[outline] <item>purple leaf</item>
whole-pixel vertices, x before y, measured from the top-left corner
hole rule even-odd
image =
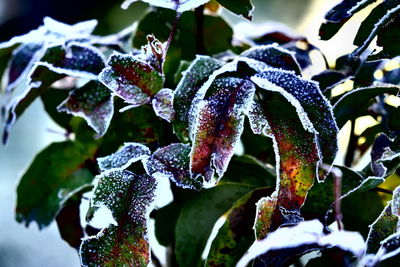
[[[169,122],[171,122],[174,118],[175,112],[173,108],[173,99],[174,95],[172,90],[167,88],[163,88],[165,89],[160,90],[154,97],[152,101],[153,110],[154,110],[156,115],[165,120]]]

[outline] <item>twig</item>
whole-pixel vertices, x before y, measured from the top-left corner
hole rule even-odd
[[[176,1],[176,6],[175,10],[176,12],[176,16],[172,25],[171,31],[168,38],[164,51],[164,59],[165,59],[167,52],[172,41],[174,37],[176,30],[181,14],[181,13],[177,11],[179,7],[180,3],[180,1]]]
[[[357,144],[357,139],[359,138],[355,135],[354,130],[355,132],[355,119],[351,120],[351,129],[349,142],[347,150],[345,157],[345,163],[344,161],[345,166],[349,167],[351,166],[353,161],[356,148]]]

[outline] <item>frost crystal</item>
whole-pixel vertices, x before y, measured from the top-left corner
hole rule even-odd
[[[114,111],[113,98],[108,88],[96,81],[91,81],[81,88],[71,91],[69,97],[57,107],[57,111],[62,111],[84,118],[87,122],[96,132],[98,137],[103,136],[107,130],[112,118]]]
[[[108,62],[109,67],[105,68],[99,75],[99,80],[105,85],[128,103],[134,106],[139,106],[150,101],[151,97],[155,95],[162,87],[164,82],[164,76],[161,74],[146,62],[136,57],[131,55],[114,52],[111,56]]]
[[[210,0],[178,0],[180,1],[174,0],[125,0],[122,5],[122,9],[126,9],[133,3],[139,1],[145,2],[150,4],[151,5],[170,9],[175,10],[178,12],[183,12],[197,7],[208,2]]]
[[[293,227],[283,227],[271,233],[264,239],[260,241],[255,241],[248,251],[237,264],[238,267],[245,267],[253,259],[270,251],[274,251],[275,255],[278,259],[280,250],[284,254],[286,249],[299,248],[303,247],[309,251],[312,248],[316,249],[325,248],[336,247],[349,252],[360,258],[363,254],[365,250],[364,240],[358,232],[342,231],[335,231],[325,235],[323,225],[317,220],[313,220],[311,221],[304,221]]]
[[[170,122],[174,119],[175,112],[173,108],[173,92],[171,89],[165,88],[161,90],[160,90],[154,97],[152,101],[152,105],[156,115],[163,119],[164,119],[169,122]]]
[[[204,96],[199,102],[197,106],[196,118],[194,126],[193,139],[193,144],[190,156],[190,164],[191,174],[195,177],[202,175],[207,183],[213,183],[216,181],[211,181],[215,170],[220,179],[224,173],[233,154],[234,148],[239,139],[243,130],[244,116],[250,107],[255,91],[255,87],[250,81],[238,78],[216,78],[204,92]]]
[[[145,167],[148,174],[154,177],[166,177],[170,179],[178,186],[185,188],[195,189],[199,190],[202,185],[201,181],[194,179],[190,176],[189,167],[189,155],[191,148],[190,146],[186,144],[177,143],[158,149],[145,163]]]
[[[120,169],[120,170],[125,169],[133,163],[146,158],[150,156],[151,152],[146,146],[139,143],[124,143],[123,147],[116,152],[110,155],[105,157],[97,158],[98,164],[101,171]]]

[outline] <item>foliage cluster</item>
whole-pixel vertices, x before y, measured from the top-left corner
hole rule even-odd
[[[97,21],[85,21],[70,26],[46,17],[39,28],[0,44],[0,71],[3,75],[1,116],[3,125],[3,144],[7,141],[13,125],[31,103],[39,97],[50,117],[65,129],[65,141],[51,144],[37,155],[22,177],[17,188],[16,220],[27,225],[35,221],[41,229],[56,220],[63,239],[78,250],[83,266],[145,266],[152,260],[157,265],[159,261],[152,252],[148,238],[148,225],[150,218],[154,219],[156,240],[168,249],[168,265],[173,266],[263,266],[316,265],[372,266],[399,261],[400,243],[400,189],[398,179],[400,160],[400,111],[393,103],[399,92],[400,40],[400,5],[398,0],[343,0],[327,13],[319,33],[322,40],[330,40],[351,17],[370,5],[376,5],[362,23],[353,41],[357,47],[352,53],[338,58],[334,66],[327,66],[311,77],[309,73],[315,52],[323,59],[325,55],[305,38],[279,28],[262,32],[256,36],[250,32],[234,32],[217,11],[222,7],[250,21],[253,7],[250,0],[181,0],[142,0],[152,5],[140,23],[110,36],[93,36]],[[338,133],[348,121],[352,125],[344,166],[332,165],[338,151]],[[173,201],[161,207],[154,205],[159,180],[170,180]],[[102,207],[109,210],[113,220],[107,228],[95,229],[90,222]],[[355,127],[357,118],[371,116],[376,123],[357,134]],[[222,216],[224,220],[212,241],[206,257],[201,257],[216,221]],[[80,224],[80,205],[90,193],[90,202],[85,225]],[[367,166],[359,172],[354,169],[354,163],[369,157]],[[122,6],[126,8],[137,0],[126,0]],[[338,91],[344,84],[352,86],[345,92]]]

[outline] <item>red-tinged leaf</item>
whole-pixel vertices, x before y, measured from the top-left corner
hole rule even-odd
[[[133,163],[146,158],[150,156],[150,151],[148,147],[139,143],[124,143],[124,145],[116,152],[110,155],[105,157],[97,158],[98,164],[101,171],[114,170],[118,169],[122,170],[127,168]]]
[[[103,136],[107,130],[112,118],[114,111],[113,98],[108,88],[96,81],[91,81],[79,89],[71,91],[67,99],[58,106],[56,110],[66,112],[70,114],[84,118],[87,122],[97,133],[96,138]]]
[[[210,0],[125,0],[121,7],[125,9],[129,7],[132,3],[140,1],[147,3],[154,6],[171,9],[181,13],[182,12],[187,11],[191,9],[193,9],[209,1]]]
[[[108,62],[109,67],[106,68],[100,73],[99,78],[101,82],[128,103],[134,106],[138,106],[149,102],[154,95],[163,87],[164,80],[164,76],[146,62],[139,58],[128,54],[122,54],[114,52],[111,56]]]
[[[250,81],[238,78],[228,78],[217,78],[210,84],[203,98],[198,102],[193,134],[193,144],[190,156],[190,166],[191,174],[195,177],[202,175],[207,183],[215,183],[216,181],[212,181],[215,170],[218,176],[217,181],[221,178],[226,170],[235,146],[238,141],[243,130],[244,115],[250,107],[251,101],[254,95],[255,87]]]
[[[309,129],[305,129],[296,112],[295,108],[283,97],[279,94],[270,92],[269,94],[263,93],[264,97],[274,97],[270,100],[264,99],[261,100],[263,112],[269,123],[270,129],[270,135],[273,139],[276,155],[278,175],[277,185],[277,189],[272,196],[262,200],[258,203],[258,207],[256,223],[256,235],[259,239],[264,237],[269,231],[274,230],[281,224],[291,224],[296,223],[299,218],[299,211],[305,200],[308,191],[312,186],[317,175],[317,167],[320,159],[318,153],[318,145],[315,137],[315,133]]]
[[[156,115],[165,120],[169,122],[171,122],[174,118],[175,114],[175,110],[173,108],[173,100],[174,94],[172,90],[167,88],[164,88],[159,91],[154,97],[152,101],[153,110],[155,111]]]
[[[195,179],[191,177],[189,170],[189,162],[190,160],[189,155],[191,148],[189,145],[185,144],[175,143],[159,149],[145,162],[145,167],[148,174],[154,177],[168,178],[172,181],[178,186],[183,188],[187,188],[199,190],[202,186],[202,182],[201,179]]]
[[[326,164],[331,165],[336,154],[338,146],[337,139],[338,129],[333,114],[332,106],[323,95],[316,83],[305,80],[289,72],[274,69],[270,69],[258,74],[254,75],[251,79],[256,85],[265,90],[279,92],[294,106],[305,128],[315,133],[318,143],[318,149],[322,156],[321,160]],[[322,174],[322,177],[317,177],[321,180],[326,176]]]
[[[256,46],[245,51],[241,55],[241,56],[257,60],[263,62],[268,65],[272,67],[280,68],[293,71],[297,74],[301,74],[301,69],[295,57],[294,53],[289,51],[274,44],[272,45],[268,45]]]
[[[136,175],[128,171],[111,171],[98,176],[92,200],[92,206],[97,207],[104,206],[110,210],[118,225],[111,225],[101,230],[96,236],[92,236],[84,239],[80,248],[80,253],[82,266],[147,266],[150,259],[150,250],[147,235],[147,225],[151,205],[154,199],[154,192],[156,185],[155,179],[145,175]]]
[[[220,68],[223,64],[222,62],[207,56],[197,56],[188,68],[183,74],[183,76],[174,92],[173,102],[173,106],[175,110],[175,118],[173,122],[173,126],[174,132],[182,141],[187,142],[189,139],[189,125],[190,121],[189,112],[196,94],[204,83],[214,71]]]

